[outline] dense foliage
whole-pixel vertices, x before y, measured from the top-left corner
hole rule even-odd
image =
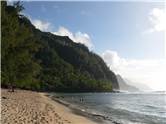
[[[7,6],[6,2],[1,2],[1,33],[2,31],[1,38],[1,57],[2,73],[1,71],[2,77],[2,85],[4,86],[8,86],[8,85],[22,88],[33,89],[39,88],[40,85],[36,77],[40,70],[40,66],[37,62],[34,57],[34,53],[38,50],[39,46],[34,36],[32,31],[28,26],[21,24],[20,19],[24,18],[23,16],[19,15],[19,13],[22,8],[18,3],[13,6]]]
[[[82,44],[75,43],[67,37],[57,36],[47,32],[42,32],[34,27],[28,19],[24,16],[19,14],[23,7],[17,2],[14,6],[10,6],[5,3],[7,2],[1,2],[2,4],[2,40],[2,86],[13,85],[20,88],[31,89],[49,90],[56,91],[77,92],[100,91],[112,91],[112,88],[119,88],[115,74],[111,71],[109,69],[104,62],[99,56],[94,53],[89,51],[87,47]]]

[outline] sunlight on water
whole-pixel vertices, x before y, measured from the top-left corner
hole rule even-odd
[[[165,92],[161,91],[163,92],[150,92],[145,94],[141,93],[112,93],[82,93],[64,94],[60,94],[58,95],[62,95],[67,102],[72,103],[72,107],[74,105],[81,110],[84,110],[81,112],[87,112],[96,117],[96,115],[101,117],[102,118],[106,121],[112,121],[112,120],[121,124],[165,124],[166,122],[166,97]],[[80,99],[84,100],[80,102]]]

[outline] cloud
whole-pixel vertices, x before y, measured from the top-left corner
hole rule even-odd
[[[49,22],[38,19],[36,19],[32,18],[29,14],[23,12],[19,13],[25,16],[29,19],[30,19],[31,23],[38,29],[42,31],[49,32],[52,30],[53,25]]]
[[[54,32],[51,33],[62,36],[67,36],[72,40],[77,43],[81,43],[85,45],[89,48],[92,49],[93,48],[93,44],[92,44],[90,36],[86,33],[83,33],[79,31],[80,32],[73,33],[66,28],[64,27],[59,27],[58,31]]]
[[[29,19],[30,19],[31,23],[38,29],[42,31],[49,32],[52,30],[53,25],[49,22],[38,19],[36,19],[32,18],[29,14],[22,12],[20,13],[25,16]]]
[[[40,19],[33,19],[35,20],[31,19],[32,23],[36,28],[41,30],[42,31],[50,31],[51,29],[51,23],[39,20]]]
[[[164,35],[166,36],[166,9],[154,8],[150,11],[149,16],[148,18],[151,25],[151,27],[147,30],[144,31],[143,34],[149,34],[155,32],[159,32],[164,31]],[[165,59],[166,57],[166,38],[164,41],[165,43],[165,47],[164,45],[165,49],[165,53],[164,53],[165,55]]]
[[[116,73],[121,75],[126,78],[130,79],[132,81],[146,84],[147,85],[153,89],[160,90],[166,90],[166,80],[165,76],[166,70],[166,60],[152,60],[148,59],[144,60],[145,59],[140,60],[134,59],[128,59],[120,57],[116,51],[106,50],[102,55],[102,57],[107,64],[110,68],[112,70]]]
[[[90,36],[86,33],[83,33],[79,31],[75,33],[73,33],[66,28],[64,27],[58,27],[60,28],[56,31],[53,30],[53,26],[54,27],[50,22],[43,21],[38,19],[34,19],[30,18],[31,21],[34,26],[38,29],[42,31],[50,32],[56,35],[65,36],[67,36],[72,40],[77,43],[81,43],[88,47],[89,49],[93,49],[94,48],[94,44],[93,46]]]
[[[106,50],[102,55],[102,56],[105,61],[109,66],[112,70],[117,71],[117,67],[118,67],[123,63],[125,63],[125,60],[119,57],[118,53],[116,51]]]
[[[162,31],[166,31],[166,11],[163,10],[165,9],[153,8],[149,14],[149,20],[151,24],[152,27],[145,32],[147,33],[158,32]]]

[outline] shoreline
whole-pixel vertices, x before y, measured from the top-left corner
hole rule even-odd
[[[50,96],[50,93],[45,93],[47,92],[43,93],[39,93],[44,97],[46,97],[46,99],[49,99],[51,101],[54,106],[56,105],[54,104],[59,104],[60,105],[65,109],[70,112],[72,112],[69,114],[74,114],[72,115],[77,116],[85,119],[91,122],[89,123],[85,121],[78,122],[75,124],[92,124],[90,123],[95,124],[102,124],[99,122],[103,122],[101,120],[92,118],[87,116],[87,115],[82,113],[81,110],[74,108],[70,106],[72,104],[65,102],[67,101],[61,100],[63,99],[54,98]]]
[[[102,116],[97,114],[93,114],[89,113],[84,110],[78,108],[72,105],[71,103],[67,102],[64,100],[60,98],[57,98],[57,96],[54,97],[52,96],[48,93],[44,95],[46,95],[46,97],[48,97],[52,100],[70,109],[72,113],[77,115],[82,116],[91,120],[94,122],[96,122],[96,124],[106,124],[102,121],[104,120],[106,119],[100,119],[103,118]],[[111,122],[108,124],[113,124]]]
[[[49,93],[44,93],[31,91],[23,90],[15,90],[15,92],[10,92],[9,93],[7,89],[1,89],[1,122],[4,123],[12,123],[17,124],[21,123],[28,124],[96,124],[98,123],[94,120],[84,115],[82,115],[71,109],[71,108],[64,105],[54,100],[49,97]]]
[[[62,96],[60,96],[55,93],[53,94],[55,95],[51,95],[51,93],[46,93],[45,95],[54,101],[59,103],[60,104],[61,104],[66,107],[70,109],[72,112],[73,113],[77,115],[79,115],[87,118],[93,121],[94,122],[96,122],[96,124],[122,124],[120,123],[115,121],[103,115],[95,113],[91,113],[83,109],[82,109],[77,106],[76,107],[74,103],[74,106],[72,103],[68,102],[61,98],[65,98]]]

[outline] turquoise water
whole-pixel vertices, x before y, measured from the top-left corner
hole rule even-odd
[[[84,112],[90,113],[92,115],[99,115],[103,120],[103,124],[105,123],[109,124],[109,122],[115,122],[123,124],[166,124],[166,94],[141,94],[111,93],[71,93],[67,94],[57,94],[64,97],[63,98],[63,99],[75,107],[78,108]]]

